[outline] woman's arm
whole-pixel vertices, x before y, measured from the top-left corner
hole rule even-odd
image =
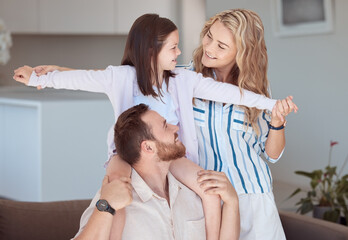
[[[63,67],[55,65],[40,65],[33,68],[37,76],[46,75],[48,72],[52,72],[57,70],[60,71],[66,71],[77,70],[71,68]]]
[[[206,231],[207,240],[219,239],[220,226],[221,216],[221,204],[220,197],[216,195],[212,195],[204,194],[203,188],[200,188],[197,182],[197,174],[202,168],[186,158],[182,158],[176,160],[172,162],[170,167],[170,171],[178,180],[184,184],[198,195],[200,196],[202,200],[205,217],[205,221]]]
[[[237,194],[235,190],[229,180],[223,172],[219,172],[207,170],[205,170],[198,173],[199,176],[197,180],[203,190],[204,189],[205,193],[209,195],[219,195],[223,201],[223,205],[221,225],[220,236],[219,240],[238,240],[240,231],[240,224],[239,203]]]
[[[298,110],[297,106],[292,101],[293,97],[290,96],[282,100],[278,100],[273,110],[272,109],[272,114],[270,123],[273,127],[277,128],[285,125],[285,117],[294,110],[295,114]],[[265,148],[266,153],[270,158],[274,159],[278,159],[283,150],[285,146],[285,128],[279,130],[269,129],[268,137],[266,141]]]

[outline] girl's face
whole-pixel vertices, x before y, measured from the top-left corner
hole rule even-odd
[[[202,41],[203,50],[202,63],[205,67],[213,68],[230,71],[235,63],[235,61],[237,50],[232,32],[228,28],[223,25],[218,19],[210,28],[203,38]]]
[[[181,53],[180,49],[178,48],[179,40],[179,34],[177,29],[169,34],[167,38],[164,42],[162,48],[159,53],[158,56],[157,63],[158,61],[158,69],[161,73],[162,72],[166,70],[173,70],[175,67],[177,63],[177,58]]]

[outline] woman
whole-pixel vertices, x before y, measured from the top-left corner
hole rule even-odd
[[[199,165],[206,169],[225,172],[239,196],[241,228],[240,239],[248,239],[279,240],[285,237],[274,200],[272,189],[272,177],[267,163],[261,159],[260,154],[264,154],[265,159],[273,163],[281,157],[285,144],[285,116],[293,110],[297,111],[297,107],[292,102],[292,96],[278,102],[271,113],[262,111],[258,109],[231,104],[224,104],[220,102],[203,100],[198,98],[194,99],[194,113],[196,130],[198,134],[199,154]],[[207,21],[201,33],[201,44],[194,53],[194,67],[196,72],[201,73],[206,77],[213,77],[216,81],[227,83],[269,97],[269,83],[267,77],[267,68],[268,60],[264,37],[264,31],[262,22],[258,15],[252,11],[241,9],[233,9],[219,13]],[[214,188],[219,182],[213,178],[201,186],[205,188]],[[204,177],[199,181],[205,181]]]

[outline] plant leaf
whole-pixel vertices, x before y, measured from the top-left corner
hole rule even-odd
[[[297,194],[297,193],[301,192],[301,188],[297,188],[287,199],[289,199]]]

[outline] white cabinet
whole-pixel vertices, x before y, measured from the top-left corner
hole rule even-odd
[[[13,32],[24,33],[37,33],[39,30],[39,25],[38,12],[39,10],[38,5],[38,0],[0,0],[0,18],[3,19],[8,29]]]
[[[178,5],[179,1],[171,0],[71,0],[0,0],[0,16],[5,22],[11,32],[16,33],[67,34],[127,34],[132,24],[136,18],[145,13],[157,13],[172,20],[177,24]]]
[[[27,88],[24,90],[20,89],[0,91],[0,195],[11,199],[27,201],[50,201],[76,199],[84,199],[93,197],[96,191],[100,187],[102,179],[105,173],[104,163],[107,159],[107,149],[106,140],[107,132],[114,122],[113,111],[109,100],[103,95],[82,92],[46,89],[42,92]]]
[[[86,34],[90,33],[99,34],[108,34],[113,33],[114,27],[113,21],[114,19],[114,0],[101,0],[97,1],[93,0],[40,0],[40,4],[39,8],[40,30],[41,33],[48,33],[81,34]]]

